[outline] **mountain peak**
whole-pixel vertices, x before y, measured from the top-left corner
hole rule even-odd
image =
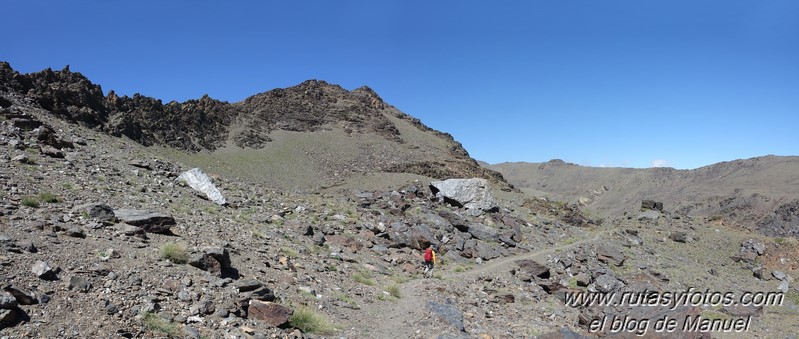
[[[207,95],[180,103],[174,101],[164,104],[161,100],[139,94],[120,96],[111,90],[104,96],[101,89],[79,73],[70,71],[67,65],[61,72],[50,69],[41,72],[22,75],[12,70],[6,62],[0,65],[0,90],[6,89],[30,98],[42,108],[69,121],[86,125],[116,136],[125,136],[145,146],[162,145],[193,152],[204,150],[213,151],[231,144],[243,148],[264,149],[273,139],[275,131],[314,133],[324,131],[338,131],[333,134],[356,138],[335,141],[339,148],[358,151],[334,156],[335,149],[309,161],[321,168],[347,173],[374,171],[413,173],[444,179],[450,177],[483,177],[508,186],[497,172],[489,173],[473,160],[462,146],[445,133],[436,131],[389,105],[371,88],[363,86],[351,91],[322,80],[310,79],[291,87],[275,89],[251,96],[237,103],[219,101]],[[308,154],[294,154],[300,157]]]

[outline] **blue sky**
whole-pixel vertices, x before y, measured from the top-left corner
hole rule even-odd
[[[26,0],[5,3],[0,57],[21,73],[67,65],[109,90],[129,95],[137,92],[162,99],[182,101],[208,94],[214,98],[234,102],[273,88],[291,86],[308,79],[321,79],[353,89],[366,84],[374,89],[388,102],[434,128],[452,134],[475,158],[489,162],[518,161],[541,162],[556,158],[583,165],[602,166],[695,168],[717,162],[764,155],[799,155],[799,1],[592,1],[199,1],[195,0],[141,1],[100,0],[50,1]]]

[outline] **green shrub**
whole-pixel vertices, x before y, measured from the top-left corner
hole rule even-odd
[[[365,285],[372,286],[376,285],[376,283],[370,276],[367,272],[361,271],[359,272],[358,272],[353,275],[353,279],[357,282]]]
[[[183,264],[188,262],[189,256],[185,248],[181,245],[173,243],[168,243],[161,246],[160,251],[160,257],[165,260],[169,260],[174,263],[179,264]]]
[[[38,197],[39,197],[40,200],[47,203],[56,203],[59,201],[57,197],[54,194],[47,192],[43,193],[40,193]]]
[[[289,258],[295,258],[299,255],[298,251],[295,250],[287,247],[282,247],[279,251],[280,253]]]
[[[332,323],[323,315],[318,313],[312,308],[306,306],[302,306],[295,310],[289,320],[289,324],[293,327],[299,329],[304,333],[323,334],[331,334],[335,329]]]
[[[143,326],[148,330],[154,332],[162,333],[170,337],[179,337],[180,333],[176,324],[168,321],[164,319],[156,314],[152,313],[146,313],[143,319]]]
[[[397,299],[400,299],[401,297],[401,291],[399,286],[397,285],[391,285],[387,288],[387,292],[393,297]]]
[[[29,207],[36,208],[40,207],[39,206],[39,200],[34,197],[26,197],[21,200],[22,205]]]

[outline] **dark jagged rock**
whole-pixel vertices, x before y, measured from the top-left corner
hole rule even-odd
[[[176,225],[176,222],[174,218],[170,216],[155,212],[127,209],[114,210],[115,217],[121,221],[127,224],[139,227],[150,233],[156,233],[169,234],[172,226]]]
[[[516,271],[516,275],[523,281],[530,282],[537,278],[546,279],[550,277],[550,273],[549,268],[535,261],[531,260],[517,260],[516,262],[519,267],[518,271]]]
[[[662,212],[663,210],[663,203],[658,201],[650,200],[642,200],[641,208],[647,210],[653,210]]]

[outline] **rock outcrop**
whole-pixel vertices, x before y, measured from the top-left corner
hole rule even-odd
[[[449,179],[441,181],[436,181],[429,183],[433,194],[442,198],[456,206],[460,206],[464,207],[469,215],[476,216],[484,212],[497,211],[498,205],[494,198],[489,186],[488,180],[479,178],[472,178],[470,179]]]

